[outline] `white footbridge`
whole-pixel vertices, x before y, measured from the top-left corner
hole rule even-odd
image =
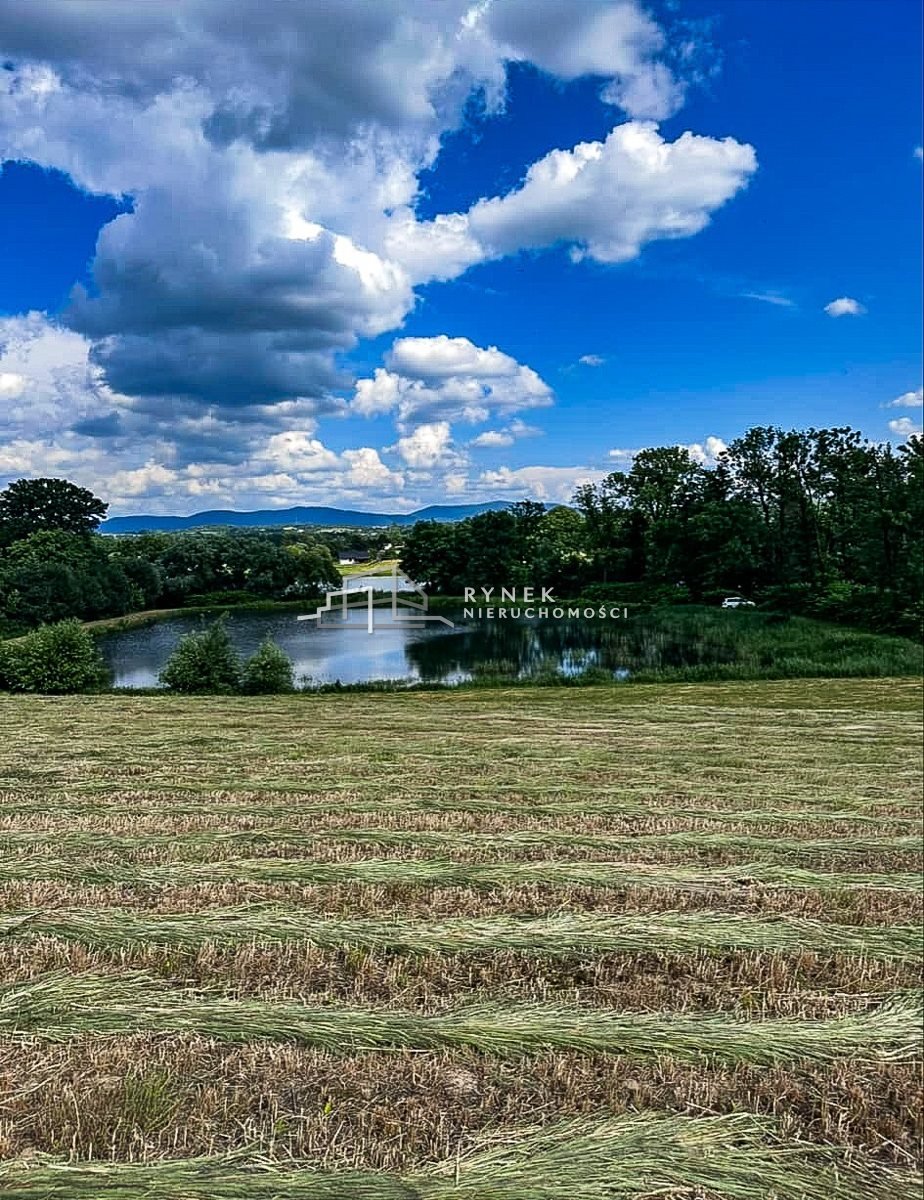
[[[412,628],[435,622],[453,628],[454,622],[445,617],[428,612],[428,598],[423,588],[403,575],[400,588],[396,563],[390,576],[380,576],[382,585],[369,583],[351,588],[347,579],[343,587],[326,592],[325,603],[313,613],[297,616],[297,621],[317,621],[320,628],[325,615],[338,612],[343,622],[348,621],[350,610],[366,609],[366,632],[372,634],[378,627],[393,627]],[[387,613],[391,618],[383,620],[382,615]],[[382,598],[381,592],[387,592],[389,596]]]

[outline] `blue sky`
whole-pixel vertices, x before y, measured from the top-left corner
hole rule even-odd
[[[213,0],[186,0],[183,29],[112,0],[108,35],[97,5],[51,0],[40,22],[27,4],[0,23],[7,89],[0,97],[0,246],[0,478],[61,473],[95,488],[119,512],[328,503],[408,510],[428,502],[532,497],[563,501],[577,483],[626,464],[641,446],[681,443],[704,461],[752,424],[854,425],[871,438],[901,441],[921,427],[921,7],[912,0],[702,0],[642,7],[627,0],[495,0],[491,6],[392,0],[373,10],[366,4],[278,7],[273,19],[294,22],[292,62],[263,64],[246,34],[267,17],[252,0],[236,0],[241,40],[221,43],[229,78],[214,66],[217,39],[228,37]],[[347,6],[359,23],[340,78],[311,55],[341,42]],[[136,50],[145,43],[173,46],[164,63],[140,68]],[[576,147],[595,143],[587,171]]]

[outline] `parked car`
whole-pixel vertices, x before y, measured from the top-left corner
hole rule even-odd
[[[742,607],[755,607],[755,602],[739,596],[731,596],[723,599],[721,606],[724,609],[736,609]]]

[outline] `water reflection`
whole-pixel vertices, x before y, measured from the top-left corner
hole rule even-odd
[[[557,672],[571,676],[592,669],[619,679],[638,669],[735,662],[738,652],[730,629],[692,630],[689,623],[654,614],[621,620],[576,619],[524,621],[502,620],[462,623],[459,613],[455,629],[439,625],[411,628],[377,626],[373,636],[366,632],[366,615],[361,609],[350,611],[346,623],[333,613],[318,627],[315,622],[297,622],[293,612],[229,613],[226,626],[235,645],[244,656],[253,652],[265,636],[270,635],[293,660],[297,676],[319,683],[393,680],[454,682],[487,675],[518,678]],[[116,687],[157,687],[158,675],[181,636],[202,626],[201,616],[175,617],[150,626],[107,635],[101,639],[101,649],[113,673]]]

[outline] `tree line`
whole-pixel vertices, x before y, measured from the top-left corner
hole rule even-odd
[[[204,529],[104,537],[97,531],[108,506],[89,491],[62,479],[18,480],[0,492],[0,617],[7,634],[68,618],[93,619],[149,608],[223,604],[260,598],[313,600],[341,581],[334,557],[345,541],[391,554],[400,535],[402,567],[411,577],[445,596],[462,596],[466,587],[546,587],[562,598],[712,602],[734,591],[774,608],[885,630],[919,633],[924,608],[924,442],[916,438],[899,447],[869,441],[848,427],[794,431],[758,426],[732,442],[711,467],[698,462],[682,447],[660,447],[639,452],[629,468],[577,489],[570,507],[525,501],[454,523],[419,522],[408,530],[344,531]]]
[[[409,575],[446,595],[462,595],[465,587],[545,585],[561,596],[604,595],[711,602],[734,591],[780,609],[899,632],[919,632],[924,611],[924,443],[916,438],[899,447],[871,442],[849,427],[787,431],[773,427],[755,427],[729,445],[712,467],[696,462],[685,448],[663,447],[640,451],[627,471],[618,470],[576,491],[572,507],[551,507],[525,502],[450,525],[418,522],[407,535],[402,562]]]
[[[216,604],[261,598],[314,600],[341,580],[330,546],[306,531],[264,532],[230,529],[104,536],[97,532],[108,506],[88,490],[62,479],[17,480],[0,493],[0,615],[8,633],[70,618],[95,619],[150,608]]]

